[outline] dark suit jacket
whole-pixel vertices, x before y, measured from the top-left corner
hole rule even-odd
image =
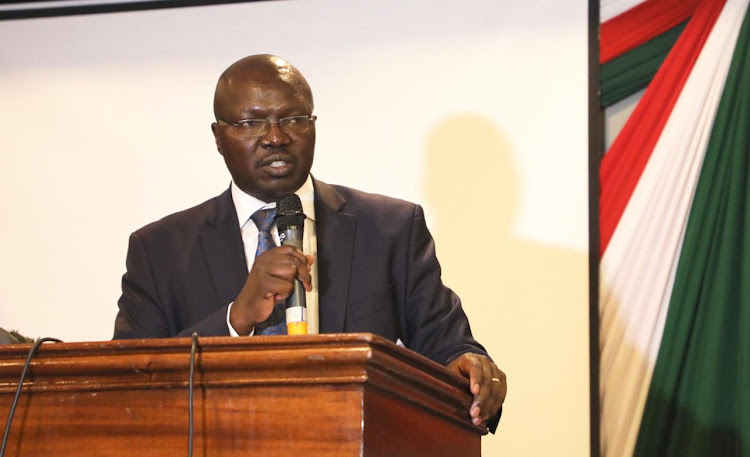
[[[446,364],[467,351],[486,355],[484,348],[474,340],[459,298],[441,282],[441,271],[421,207],[412,203],[316,181],[314,185],[318,254],[320,333],[371,332],[392,340],[400,338],[407,347],[441,364]],[[131,234],[114,338],[142,338],[187,336],[196,331],[203,336],[230,334],[226,322],[227,306],[236,298],[248,275],[239,225],[230,190],[193,208],[168,216]]]

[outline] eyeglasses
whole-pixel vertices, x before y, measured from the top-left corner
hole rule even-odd
[[[280,129],[285,133],[290,134],[296,134],[305,132],[312,126],[317,118],[315,115],[303,115],[301,116],[294,116],[282,118],[275,122],[265,119],[242,119],[234,123],[226,121],[217,117],[217,121],[223,122],[250,136],[255,137],[266,135],[270,129],[272,124],[278,124]]]

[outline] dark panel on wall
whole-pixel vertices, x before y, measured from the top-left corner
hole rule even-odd
[[[600,6],[599,0],[589,0],[588,44],[589,48],[589,188],[589,313],[590,383],[590,457],[600,457],[600,446],[599,359],[599,213],[599,195],[600,191],[599,174],[599,167],[604,148],[603,111],[600,100],[600,75],[599,52]]]
[[[149,0],[130,2],[106,1],[94,2],[61,1],[51,2],[47,0],[27,0],[4,4],[0,9],[0,20],[24,19],[75,15],[96,14],[159,9],[238,3],[247,3],[272,0]]]

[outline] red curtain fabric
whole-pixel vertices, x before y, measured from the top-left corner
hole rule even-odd
[[[600,255],[603,255],[624,210],[656,144],[697,58],[726,0],[701,0],[684,31],[652,81],[643,97],[613,144],[602,160],[600,170],[601,195],[600,202]],[[670,0],[658,3],[678,3]],[[602,45],[606,38],[602,35]],[[625,27],[624,23],[617,27]],[[634,23],[631,28],[637,28]]]
[[[605,63],[639,46],[674,27],[690,18],[701,0],[648,0],[600,25],[600,63]]]

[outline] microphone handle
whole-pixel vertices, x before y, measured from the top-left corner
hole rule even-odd
[[[305,290],[300,280],[295,280],[294,285],[293,293],[286,301],[286,307],[288,308],[297,306],[298,307],[306,307],[306,301]],[[291,228],[284,230],[282,245],[291,245],[301,251],[302,251],[302,241],[303,233],[301,229]]]

